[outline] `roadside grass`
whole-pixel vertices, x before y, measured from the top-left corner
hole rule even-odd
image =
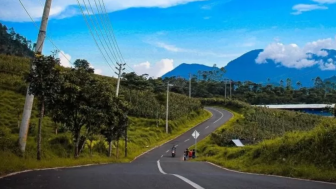
[[[226,168],[243,172],[260,173],[260,174],[275,175],[332,182],[336,182],[336,140],[334,136],[336,136],[336,119],[325,119],[310,131],[296,131],[288,132],[282,136],[273,139],[265,140],[254,145],[248,145],[242,148],[236,147],[225,147],[217,145],[210,135],[198,143],[198,156],[197,161],[208,161]],[[235,122],[244,116],[232,110],[234,117],[218,129],[215,133],[222,133],[223,129],[233,127]]]
[[[87,146],[84,148],[79,158],[73,158],[73,150],[71,138],[71,134],[67,132],[56,135],[52,133],[53,129],[48,126],[48,120],[43,122],[47,124],[43,128],[42,158],[41,162],[36,160],[36,136],[28,137],[26,152],[24,157],[21,157],[17,149],[17,144],[18,138],[17,133],[3,129],[6,127],[0,126],[0,136],[6,136],[5,140],[0,140],[0,142],[5,143],[10,149],[0,147],[0,176],[14,172],[32,169],[50,168],[57,167],[65,167],[92,164],[117,163],[124,163],[132,161],[136,157],[146,151],[156,146],[158,146],[179,135],[211,117],[211,113],[203,109],[199,114],[194,113],[174,121],[169,121],[170,133],[168,134],[165,133],[165,125],[162,119],[157,127],[156,120],[150,119],[131,117],[128,134],[129,138],[128,147],[128,157],[124,158],[124,140],[119,140],[119,158],[116,157],[116,140],[113,145],[113,152],[112,157],[107,157],[107,144],[102,138],[95,141],[92,157]]]

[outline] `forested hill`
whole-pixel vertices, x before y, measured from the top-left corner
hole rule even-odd
[[[15,32],[13,28],[8,28],[4,25],[0,23],[0,54],[12,55],[22,57],[32,57],[34,56],[34,52],[32,50],[34,46],[34,45],[31,41],[26,38]]]

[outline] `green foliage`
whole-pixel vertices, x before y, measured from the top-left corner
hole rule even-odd
[[[250,143],[257,143],[264,140],[271,139],[284,135],[286,132],[297,131],[307,131],[312,129],[321,122],[323,118],[320,116],[296,112],[270,109],[261,107],[254,107],[242,102],[235,100],[211,99],[201,99],[201,101],[204,105],[213,106],[215,105],[233,109],[243,115],[243,118],[237,120],[233,123],[231,127],[225,128],[218,132],[212,134],[212,140],[218,145],[222,146],[226,146],[230,144],[232,139],[237,139],[237,138],[245,140]]]
[[[8,28],[0,23],[0,54],[13,55],[23,57],[32,57],[34,56],[34,52],[32,50],[34,45],[31,41],[26,39],[26,38],[15,32],[13,28]]]
[[[37,161],[35,157],[36,147],[36,143],[32,137],[28,138],[26,153],[24,158],[17,155],[16,150],[7,150],[14,145],[13,149],[17,149],[16,143],[12,142],[7,143],[11,146],[5,146],[5,150],[0,149],[0,159],[2,159],[2,164],[0,164],[0,175],[6,174],[11,172],[29,169],[70,166],[88,164],[94,164],[118,162],[128,162],[148,149],[161,144],[183,133],[206,119],[210,118],[211,114],[207,111],[203,111],[198,115],[191,116],[172,121],[169,124],[174,126],[171,134],[165,134],[165,125],[162,120],[158,126],[156,124],[156,120],[150,119],[130,117],[128,152],[128,158],[124,159],[116,159],[116,153],[114,152],[111,159],[106,156],[108,151],[107,147],[108,145],[104,138],[98,137],[93,142],[93,154],[90,154],[86,146],[78,159],[73,159],[73,141],[71,133],[64,133],[56,135],[52,132],[51,125],[46,124],[42,133],[44,133],[42,147],[42,161]],[[16,134],[11,134],[10,137],[12,137],[15,142],[18,138]],[[124,157],[123,149],[118,156]],[[121,139],[119,142],[121,146],[125,145]],[[117,146],[112,146],[114,150]],[[46,118],[46,123],[49,123]]]
[[[336,130],[336,120],[329,118],[321,118],[313,125],[316,127],[303,129],[299,127],[293,130],[280,135],[273,139],[266,139],[254,145],[248,145],[241,148],[225,145],[225,147],[221,146],[223,141],[218,139],[213,135],[206,138],[198,143],[199,156],[199,160],[209,161],[228,168],[241,171],[288,176],[328,181],[336,181],[336,163],[335,158],[336,142],[335,138]],[[234,112],[234,116],[231,120],[223,125],[220,129],[215,132],[215,136],[222,134],[230,135],[227,132],[236,127],[238,122],[246,118],[246,114],[242,115]],[[310,119],[307,117],[302,117],[298,116],[297,122],[303,121],[307,123],[306,119]],[[284,116],[291,116],[286,114]],[[280,113],[283,111],[277,111]],[[310,121],[314,121],[312,118]]]
[[[33,69],[31,69],[30,73],[27,75],[26,80],[29,84],[29,93],[34,95],[35,96],[41,101],[53,101],[54,96],[58,94],[60,89],[61,80],[60,73],[60,69],[58,68],[60,65],[59,59],[56,59],[52,56],[40,56],[35,58],[32,64]]]
[[[221,74],[213,73],[209,72],[201,72],[193,77],[191,82],[192,88],[192,96],[199,98],[209,98],[222,97],[226,94],[230,97],[230,92],[232,98],[252,104],[260,105],[265,104],[293,104],[306,103],[304,104],[313,103],[335,103],[334,99],[336,98],[336,83],[330,80],[324,81],[319,77],[313,78],[314,87],[308,88],[302,86],[300,81],[296,81],[296,86],[293,85],[294,81],[288,78],[279,82],[280,85],[262,84],[254,83],[250,81],[231,81],[227,82],[223,81]],[[182,94],[188,95],[189,91],[188,88],[189,80],[181,78],[172,77],[170,78],[166,78],[162,81],[169,81],[172,83],[178,83],[178,86],[172,88],[172,91]],[[231,85],[231,93],[230,91],[230,84]]]
[[[23,79],[24,75],[28,73],[30,68],[30,62],[28,58],[23,58],[11,56],[3,55],[0,54],[0,78],[1,76],[0,85],[0,89],[10,90],[15,91],[22,94],[25,94],[26,90],[26,85]]]

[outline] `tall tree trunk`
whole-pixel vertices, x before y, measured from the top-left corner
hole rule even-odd
[[[44,114],[44,99],[42,99],[41,104],[40,110],[40,114],[38,126],[38,133],[37,148],[37,160],[41,160],[41,134],[42,122]]]
[[[79,147],[79,155],[84,149],[85,148],[85,144],[86,144],[86,137],[83,138],[83,140],[80,141],[80,147]],[[84,141],[83,141],[84,140]]]
[[[75,141],[76,139],[75,144],[75,152],[74,157],[77,158],[79,157],[79,150],[80,136],[80,131],[76,131]]]
[[[90,139],[89,149],[90,151],[90,155],[92,158],[92,145],[93,141]]]
[[[58,126],[56,122],[54,122],[55,130],[55,135],[59,134],[58,133]]]
[[[109,148],[108,157],[111,157],[112,151],[112,141],[109,141]]]

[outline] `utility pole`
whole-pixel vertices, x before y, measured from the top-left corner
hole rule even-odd
[[[31,115],[34,98],[34,96],[29,94],[29,84],[28,86],[23,113],[22,117],[22,121],[20,126],[19,139],[19,146],[22,153],[26,152],[25,151],[27,137]],[[42,51],[44,42],[46,35],[47,26],[52,2],[52,0],[46,0],[42,17],[42,19],[39,32],[35,50],[35,56],[38,56],[42,54]]]
[[[226,96],[227,88],[226,90],[227,80],[225,80],[224,84],[225,82],[225,100],[227,96],[227,94]]]
[[[189,74],[189,98],[191,98],[191,81],[192,77],[191,79],[191,74]]]
[[[230,98],[232,98],[232,80],[230,80]]]
[[[168,135],[168,118],[169,106],[168,108],[169,102],[169,82],[168,80],[167,87],[167,95],[166,110],[166,132]]]
[[[118,97],[120,85],[120,82],[122,71],[126,69],[123,67],[127,64],[125,63],[121,64],[117,63],[118,67],[115,68],[119,71],[117,72],[119,73],[115,72],[118,76],[117,85],[116,93],[116,97]]]
[[[121,64],[117,63],[115,63],[119,66],[115,68],[119,71],[118,72],[114,72],[118,75],[117,85],[116,92],[116,96],[117,98],[119,94],[120,82],[122,71],[126,69],[123,67],[127,64],[125,63]],[[127,134],[128,136],[127,130],[128,132],[128,123],[126,123],[125,130],[125,150],[124,148],[125,152],[125,157],[127,157],[127,148],[128,138]]]

